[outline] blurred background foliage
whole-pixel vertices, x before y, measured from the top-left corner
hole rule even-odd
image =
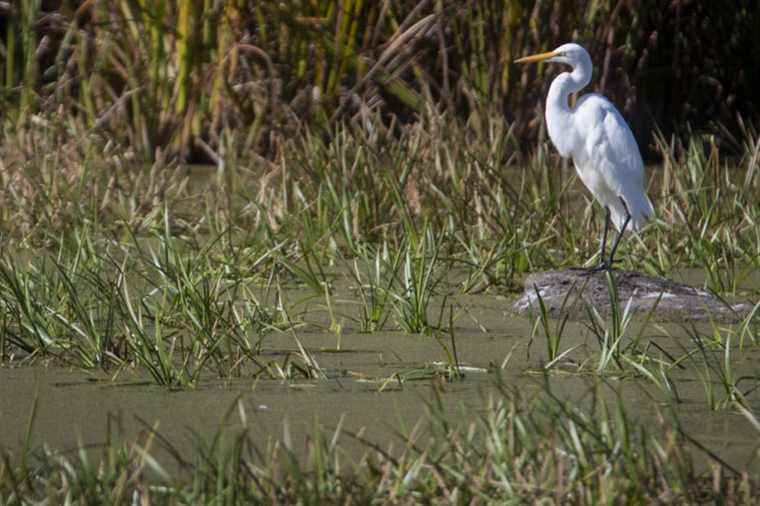
[[[557,65],[518,67],[512,60],[574,40],[586,46],[596,64],[592,88],[609,96],[625,114],[645,152],[653,153],[654,133],[711,132],[722,150],[740,150],[740,126],[757,119],[757,93],[760,88],[760,3],[753,0],[390,0],[0,0],[0,107],[3,129],[17,129],[36,122],[59,124],[75,135],[96,135],[131,148],[138,159],[152,160],[164,154],[192,161],[216,161],[225,153],[224,132],[236,131],[235,149],[255,157],[274,158],[287,139],[304,130],[330,132],[337,122],[348,122],[367,129],[399,129],[433,114],[452,118],[477,132],[502,115],[527,150],[542,135],[542,106],[551,77],[561,70]]]

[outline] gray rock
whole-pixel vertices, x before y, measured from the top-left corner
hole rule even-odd
[[[648,276],[638,272],[613,269],[611,273],[617,287],[619,306],[622,311],[630,301],[632,310],[642,316],[649,312],[658,300],[652,319],[660,321],[703,321],[732,322],[740,321],[752,311],[753,303],[724,301],[710,292],[664,278]],[[603,315],[611,314],[611,299],[606,272],[589,273],[584,269],[566,269],[529,274],[525,282],[525,292],[513,306],[519,314],[539,314],[540,308],[537,292],[540,296],[550,316],[556,318],[566,311],[571,319],[584,319],[587,315],[587,307],[591,306]]]

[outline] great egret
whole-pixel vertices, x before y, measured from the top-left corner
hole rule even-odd
[[[549,136],[561,157],[571,157],[581,180],[605,210],[605,225],[601,241],[599,265],[591,270],[596,271],[611,268],[618,245],[628,225],[637,232],[653,213],[653,207],[644,190],[643,181],[643,164],[639,149],[631,130],[614,105],[602,95],[595,93],[586,94],[578,99],[575,106],[571,108],[568,103],[569,95],[582,89],[590,83],[593,66],[589,55],[583,47],[574,43],[568,43],[557,48],[553,51],[520,58],[515,63],[525,63],[543,61],[564,63],[572,66],[572,72],[563,72],[554,79],[547,94],[545,115]],[[615,224],[618,234],[612,246],[609,258],[605,258],[605,247],[610,220]]]

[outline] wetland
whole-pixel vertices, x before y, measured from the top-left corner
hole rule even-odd
[[[756,8],[727,9],[711,2],[504,2],[296,0],[290,2],[129,0],[103,1],[0,1],[0,439],[0,505],[25,504],[758,504],[760,495],[760,139],[754,102],[756,84]],[[597,273],[593,296],[563,313],[565,296],[551,299],[535,280],[596,265],[605,214],[548,140],[542,106],[556,65],[516,71],[513,60],[572,40],[588,48],[596,69],[590,88],[609,97],[630,125],[646,162],[644,186],[655,213],[640,232],[623,237],[614,271]],[[630,280],[638,276],[687,284],[718,305],[666,312],[641,302]],[[660,303],[688,290],[669,285],[668,294],[645,294]],[[527,296],[532,309],[518,312],[515,304]],[[742,311],[714,311],[738,301]]]
[[[596,454],[587,472],[603,463],[628,469],[642,465],[647,444],[661,445],[658,465],[674,466],[702,494],[708,476],[726,472],[728,487],[752,487],[749,477],[760,472],[759,425],[754,413],[760,412],[760,348],[757,343],[757,309],[735,322],[683,319],[668,321],[626,311],[626,300],[613,301],[610,315],[588,306],[579,318],[553,318],[538,310],[523,316],[516,314],[517,283],[505,282],[504,257],[462,258],[444,234],[435,234],[430,226],[401,240],[326,247],[326,253],[304,245],[310,233],[317,243],[333,231],[316,234],[307,220],[304,237],[256,244],[244,231],[208,233],[209,216],[225,221],[213,195],[221,183],[214,167],[192,167],[172,182],[182,187],[174,213],[165,207],[155,214],[155,228],[117,233],[124,225],[107,225],[97,233],[85,223],[49,242],[39,255],[6,255],[0,266],[0,300],[4,308],[0,394],[0,446],[9,462],[30,460],[38,474],[65,464],[75,477],[87,471],[90,460],[107,467],[105,485],[130,473],[159,490],[152,496],[167,499],[180,493],[187,482],[225,476],[241,465],[268,486],[254,490],[243,479],[226,486],[283,495],[277,478],[293,471],[281,461],[304,467],[303,481],[326,472],[334,487],[379,486],[362,469],[408,474],[438,464],[456,449],[453,465],[483,470],[494,464],[469,461],[483,450],[491,460],[497,444],[528,438],[498,457],[516,471],[540,464],[525,462],[526,456],[567,447],[574,466],[587,451]],[[714,278],[731,284],[724,296],[756,301],[760,288],[757,268],[736,267],[743,275],[692,267],[671,271],[671,279],[706,289]],[[503,478],[531,489],[541,485],[525,477]],[[561,458],[548,479],[565,481]],[[387,485],[378,495],[401,493]],[[243,199],[228,205],[245,210]],[[191,202],[205,202],[200,214]]]
[[[536,271],[577,266],[593,259],[601,217],[583,194],[579,182],[559,166],[520,166],[484,172],[464,163],[477,147],[465,146],[449,167],[466,173],[440,173],[435,150],[452,148],[441,143],[415,155],[416,182],[407,179],[409,148],[419,145],[418,131],[398,143],[375,145],[347,135],[329,145],[305,138],[278,167],[251,165],[190,166],[153,164],[110,173],[107,166],[129,162],[94,153],[78,167],[104,163],[93,178],[87,171],[65,177],[55,169],[60,151],[41,152],[31,165],[5,161],[19,199],[7,199],[3,256],[0,260],[0,446],[5,457],[0,472],[0,494],[59,497],[75,479],[84,495],[116,497],[144,486],[155,500],[172,503],[225,494],[277,502],[308,496],[342,500],[364,494],[370,497],[464,496],[490,498],[552,494],[603,497],[613,490],[632,498],[671,493],[676,500],[709,496],[751,497],[757,490],[760,390],[758,329],[760,245],[757,164],[747,157],[739,166],[716,164],[705,151],[683,151],[681,161],[649,168],[658,216],[646,231],[622,244],[623,271],[638,270],[707,290],[727,300],[748,301],[752,309],[734,321],[686,318],[669,321],[628,310],[626,300],[611,297],[607,312],[588,303],[572,320],[540,310],[519,316],[513,308],[527,275]],[[727,191],[719,202],[679,188],[695,187],[688,177],[701,181],[700,192]],[[538,191],[550,176],[559,193]],[[53,179],[52,191],[39,192],[40,182]],[[697,166],[704,174],[678,170],[683,165]],[[479,193],[458,184],[470,180]],[[723,181],[749,181],[749,187]]]

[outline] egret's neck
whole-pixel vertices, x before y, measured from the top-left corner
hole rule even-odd
[[[569,95],[584,88],[591,81],[591,66],[589,61],[588,65],[582,64],[575,66],[571,73],[565,72],[556,77],[550,87],[546,102],[546,117],[548,133],[551,139],[561,156],[566,157],[570,155],[576,143],[576,129],[573,124],[572,110],[568,103]]]

